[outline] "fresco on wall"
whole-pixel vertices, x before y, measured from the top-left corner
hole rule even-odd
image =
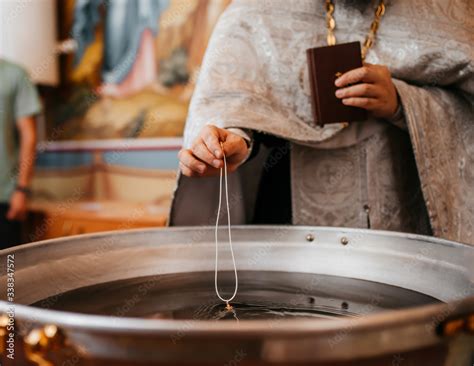
[[[213,28],[219,17],[231,0],[65,0],[60,6],[63,38],[73,37],[78,45],[75,54],[65,58],[62,64],[63,92],[47,116],[48,138],[54,140],[75,140],[171,137],[178,137],[182,134],[190,100],[206,47]]]

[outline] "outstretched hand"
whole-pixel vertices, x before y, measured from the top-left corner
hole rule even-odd
[[[200,177],[215,176],[219,174],[219,170],[224,166],[223,157],[225,152],[228,172],[233,172],[244,160],[248,154],[248,147],[246,142],[242,137],[227,130],[211,125],[207,125],[202,130],[194,142],[190,149],[182,149],[178,155],[180,161],[179,165],[182,173],[186,176],[193,177]]]

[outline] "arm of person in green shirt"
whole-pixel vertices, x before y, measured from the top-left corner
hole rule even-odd
[[[6,217],[10,220],[21,221],[25,219],[27,214],[28,192],[32,177],[35,161],[36,133],[36,120],[35,116],[39,114],[41,110],[41,105],[37,90],[31,81],[26,71],[19,67],[10,66],[10,75],[15,75],[14,82],[11,86],[14,90],[14,98],[12,99],[15,125],[18,138],[18,159],[17,174],[15,178],[16,189],[13,192],[9,199],[10,207]]]
[[[17,127],[19,134],[20,143],[19,162],[19,167],[17,181],[17,187],[21,187],[25,188],[29,187],[32,178],[34,166],[36,150],[36,122],[34,117],[30,116],[17,118]],[[10,207],[7,216],[8,220],[22,221],[26,218],[27,210],[27,195],[25,191],[16,189],[12,195],[10,201]]]

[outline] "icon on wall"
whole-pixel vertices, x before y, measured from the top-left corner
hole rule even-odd
[[[218,18],[231,0],[67,0],[59,4],[62,23],[61,29],[63,38],[74,38],[77,46],[75,53],[63,60],[62,74],[63,90],[49,105],[47,116],[49,138],[55,140],[82,140],[173,137],[182,136],[188,108],[207,43]]]

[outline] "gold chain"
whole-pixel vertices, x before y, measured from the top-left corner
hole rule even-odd
[[[374,19],[371,25],[370,30],[363,44],[361,52],[362,52],[362,59],[364,60],[369,49],[373,46],[378,29],[382,18],[385,13],[385,7],[384,0],[380,0],[379,4],[376,9]],[[333,16],[335,8],[335,6],[332,0],[326,0],[326,11],[327,35],[327,45],[332,46],[336,44],[336,38],[334,32],[336,26],[336,22]]]

